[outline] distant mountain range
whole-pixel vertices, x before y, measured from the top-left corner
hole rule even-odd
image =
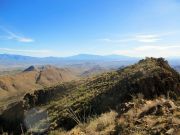
[[[0,54],[0,64],[1,62],[0,68],[7,68],[26,67],[32,65],[45,65],[49,64],[57,66],[68,66],[74,64],[81,64],[86,62],[95,63],[109,63],[117,61],[121,61],[122,63],[119,65],[127,65],[131,63],[133,63],[139,60],[138,58],[128,57],[129,56],[115,55],[109,55],[103,56],[99,55],[83,54],[76,55],[67,57],[44,57],[44,58],[25,56],[20,55],[4,54]]]
[[[105,66],[117,67],[129,65],[134,63],[141,59],[141,58],[136,57],[132,57],[120,55],[103,55],[105,56],[100,55],[84,54],[80,54],[72,56],[64,57],[42,57],[44,58],[27,56],[8,54],[0,54],[0,64],[1,62],[0,69],[6,68],[5,69],[9,68],[26,67],[30,66],[31,65],[46,65],[48,64],[62,67],[66,66],[70,66],[76,64],[92,63],[97,64],[101,64]],[[176,65],[174,66],[180,65],[180,58],[176,58],[178,57],[174,58],[169,58],[168,60],[171,65]]]
[[[104,61],[111,60],[127,60],[138,59],[136,58],[127,56],[119,55],[100,55],[84,54],[80,54],[72,56],[64,57],[45,57],[41,58],[37,57],[25,56],[21,55],[5,54],[0,54],[0,60],[10,60],[8,61],[13,60],[17,61],[32,60],[106,60]]]
[[[114,60],[134,60],[138,58],[136,58],[127,56],[119,55],[103,55],[105,56],[99,55],[85,54],[80,54],[72,56],[68,57],[65,57],[65,59],[70,60],[101,60],[106,61],[111,60],[109,61]]]

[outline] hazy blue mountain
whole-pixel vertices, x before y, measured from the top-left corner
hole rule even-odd
[[[14,67],[34,65],[39,65],[50,64],[64,66],[64,65],[79,64],[86,62],[99,62],[122,61],[127,61],[127,65],[128,63],[128,61],[132,61],[132,60],[136,61],[136,58],[126,57],[128,56],[114,55],[100,56],[100,55],[82,54],[72,56],[68,57],[43,57],[45,58],[34,57],[18,55],[6,54],[0,54],[0,59],[1,67]]]
[[[0,69],[14,68],[19,67],[28,67],[32,65],[46,65],[48,64],[62,67],[67,66],[73,67],[79,64],[80,65],[86,65],[84,66],[93,65],[98,65],[98,64],[104,67],[113,68],[117,68],[119,67],[128,65],[133,64],[142,58],[139,58],[131,57],[120,55],[106,55],[102,56],[100,55],[84,54],[80,54],[72,56],[66,57],[42,57],[44,58],[26,56],[9,54],[0,54]],[[178,66],[180,65],[180,58],[176,58],[178,57],[174,58],[169,58],[167,59],[169,62],[173,67]]]
[[[26,56],[9,54],[0,54],[0,68],[3,69],[10,68],[23,67],[27,67],[31,65],[46,65],[48,64],[57,66],[61,66],[61,67],[65,66],[69,66],[73,67],[74,65],[81,64],[79,65],[83,64],[88,65],[85,63],[97,65],[98,64],[104,67],[118,68],[119,67],[128,65],[133,64],[139,60],[140,58],[131,57],[120,55],[106,55],[102,56],[100,55],[84,54],[80,54],[72,56],[66,57],[45,57],[43,58]],[[168,60],[171,65],[176,66],[180,65],[180,58],[169,58]]]
[[[130,60],[134,59],[134,60],[138,58],[135,58],[121,55],[107,55],[103,56],[99,55],[85,54],[77,54],[79,55],[69,56],[71,57],[66,57],[66,59],[71,60],[102,60],[106,61],[113,60]]]
[[[80,54],[72,56],[66,57],[47,57],[41,58],[37,57],[25,56],[21,55],[5,54],[0,54],[0,60],[18,61],[29,60],[42,60],[40,61],[47,60],[122,60],[127,59],[125,60],[132,59],[136,59],[138,58],[131,57],[120,55],[107,55],[103,56],[99,55],[85,54]]]
[[[0,54],[0,60],[3,61],[7,61],[5,60],[10,61],[20,61],[29,60],[33,60],[38,59],[36,57],[24,56],[19,55],[7,54]]]

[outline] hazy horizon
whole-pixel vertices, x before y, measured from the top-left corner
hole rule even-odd
[[[180,57],[180,38],[179,40],[180,32],[180,15],[179,17],[180,9],[180,2],[176,0],[149,0],[145,1],[141,0],[137,0],[133,1],[129,0],[124,1],[114,0],[113,1],[103,0],[96,1],[96,0],[77,1],[71,0],[52,1],[48,0],[29,0],[25,1],[21,0],[1,0],[0,5],[0,53],[14,54],[38,57],[47,57],[51,56],[58,57],[62,57],[71,56],[79,54],[108,55],[121,55],[135,57],[144,57],[148,56],[157,57]]]

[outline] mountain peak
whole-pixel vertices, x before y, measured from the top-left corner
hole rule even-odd
[[[159,68],[163,68],[167,70],[169,70],[173,72],[175,72],[175,70],[169,65],[168,61],[163,58],[158,58],[148,57],[144,59],[139,61],[138,63],[139,65],[143,65],[147,67],[151,67],[151,69],[159,67]]]
[[[158,58],[150,57],[146,57],[146,58],[139,61],[139,63],[144,63],[142,62],[149,63],[153,63],[151,62],[156,63],[164,63],[168,64],[168,62],[163,58]]]
[[[24,72],[35,71],[37,71],[37,68],[36,67],[32,65],[33,66],[31,66],[24,70]]]

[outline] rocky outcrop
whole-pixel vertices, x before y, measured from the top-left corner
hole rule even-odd
[[[151,98],[157,96],[163,95],[167,95],[167,92],[170,91],[175,93],[178,94],[180,93],[180,75],[174,69],[170,67],[167,61],[166,61],[162,58],[157,59],[153,58],[148,58],[144,60],[142,60],[136,64],[127,68],[125,68],[119,71],[120,74],[124,76],[124,77],[123,81],[127,81],[124,84],[125,92],[133,94],[141,93],[147,98]]]
[[[177,106],[180,105],[175,103],[177,102],[161,97],[152,100],[148,100],[140,99],[137,96],[136,100],[127,103],[125,104],[127,105],[120,109],[122,109],[126,110],[125,108],[130,108],[125,112],[118,117],[117,120],[120,135],[125,135],[130,134],[134,135],[138,133],[142,135],[157,135],[161,134],[170,135],[178,135],[180,132],[180,120],[179,116],[180,112],[180,108]],[[132,107],[128,107],[129,103],[134,105]]]

